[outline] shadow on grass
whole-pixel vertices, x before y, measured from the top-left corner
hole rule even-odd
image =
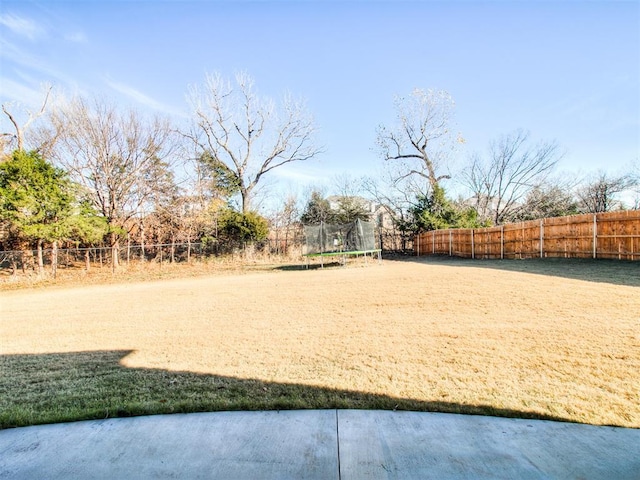
[[[127,350],[63,353],[7,355],[0,355],[0,429],[39,424],[155,414],[242,410],[333,409],[374,409],[440,412],[565,421],[574,421],[537,412],[502,409],[487,405],[471,405],[434,401],[424,401],[299,384],[291,384],[187,372],[173,372],[159,369],[127,368],[121,361],[133,351]]]
[[[345,267],[341,262],[325,262],[322,266],[320,263],[300,264],[282,265],[274,267],[273,270],[282,271],[310,270],[315,270],[325,268],[338,268]]]
[[[518,272],[559,277],[594,282],[628,286],[640,286],[640,261],[633,261],[597,259],[553,258],[489,260],[483,259],[473,259],[443,256],[421,256],[419,257],[397,257],[392,260],[414,262],[428,264],[437,264],[455,267],[480,268]]]

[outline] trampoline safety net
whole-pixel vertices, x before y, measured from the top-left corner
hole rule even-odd
[[[304,225],[305,241],[305,255],[319,254],[337,252],[349,252],[370,251],[376,249],[375,240],[375,230],[373,222],[365,222],[357,219],[355,222],[339,225],[322,223],[318,225]]]

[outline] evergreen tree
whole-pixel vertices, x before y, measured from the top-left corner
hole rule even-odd
[[[73,198],[71,185],[64,171],[55,167],[48,163],[36,152],[27,152],[16,150],[10,159],[0,164],[0,214],[15,230],[25,237],[37,240],[45,240],[49,241],[63,237],[65,233],[65,221],[71,214]]]
[[[227,208],[220,212],[218,219],[219,234],[222,240],[231,245],[247,243],[264,240],[268,234],[268,223],[266,219],[254,212],[250,211],[242,213],[230,208]]]
[[[328,200],[324,198],[322,194],[317,191],[313,191],[309,200],[300,218],[302,223],[306,225],[317,225],[322,222],[327,223],[332,223],[334,220],[334,213],[331,208]]]
[[[37,152],[27,152],[16,150],[10,159],[0,164],[0,217],[9,227],[10,234],[16,241],[36,241],[38,252],[38,264],[42,272],[42,247],[44,242],[51,242],[53,247],[52,262],[54,276],[56,265],[55,252],[58,240],[69,239],[75,235],[86,238],[101,237],[105,232],[104,221],[94,213],[88,204],[77,202],[74,187],[63,170],[55,167],[42,158]]]
[[[357,220],[366,221],[370,221],[370,214],[367,210],[365,205],[360,197],[346,196],[341,196],[338,200],[337,210],[335,213],[335,219],[336,223],[345,224],[353,222]]]
[[[484,226],[479,220],[477,213],[473,208],[457,206],[446,197],[444,189],[438,185],[434,185],[430,194],[418,197],[418,203],[410,211],[411,216],[410,227],[414,232],[453,228],[476,228]]]

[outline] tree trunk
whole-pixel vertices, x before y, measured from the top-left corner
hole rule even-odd
[[[55,280],[57,276],[58,256],[58,244],[57,240],[54,240],[52,244],[51,259],[52,275]]]
[[[245,187],[246,188],[241,188],[242,211],[242,213],[247,213],[250,209],[250,205],[251,189],[249,189]]]
[[[38,277],[42,277],[44,273],[43,249],[43,240],[39,239],[37,243],[37,253],[38,273]]]
[[[144,262],[145,260],[145,236],[144,221],[142,218],[141,223],[141,234],[140,238],[141,254],[141,261]]]
[[[20,249],[22,250],[21,257],[21,266],[23,274],[27,276],[27,270],[35,271],[34,256],[34,252],[29,244],[22,242]]]
[[[119,240],[118,236],[115,232],[111,232],[110,236],[110,240],[112,252],[112,269],[115,270],[119,267]]]

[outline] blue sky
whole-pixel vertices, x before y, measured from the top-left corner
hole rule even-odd
[[[415,88],[448,90],[456,102],[456,125],[467,143],[459,155],[460,165],[470,152],[486,150],[490,140],[519,128],[529,130],[534,140],[556,140],[566,152],[559,169],[583,173],[600,169],[616,172],[637,159],[640,151],[640,1],[279,1],[25,1],[3,0],[0,6],[0,100],[34,104],[42,99],[40,84],[50,82],[59,92],[103,95],[125,105],[171,115],[178,122],[186,120],[188,108],[185,98],[189,85],[202,83],[206,72],[218,72],[229,78],[242,69],[254,77],[258,93],[277,98],[287,91],[305,98],[320,130],[317,140],[325,146],[325,154],[309,163],[293,165],[279,175],[307,184],[345,172],[355,176],[375,173],[381,161],[375,147],[376,126],[394,123],[393,96],[408,94]],[[11,130],[5,118],[1,119],[0,130]]]

